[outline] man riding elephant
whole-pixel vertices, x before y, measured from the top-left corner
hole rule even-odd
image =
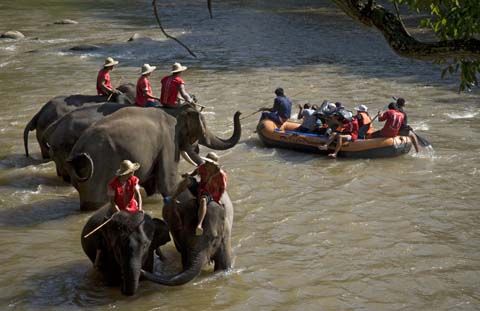
[[[172,108],[178,107],[180,97],[181,98],[188,103],[192,103],[193,101],[192,97],[186,92],[185,87],[185,83],[181,76],[182,72],[184,72],[189,67],[183,66],[179,63],[174,63],[172,66],[171,75],[162,78],[161,83],[162,84],[160,101],[162,106]]]
[[[114,94],[118,95],[122,92],[114,89],[111,82],[110,73],[119,62],[115,60],[111,57],[107,57],[104,64],[102,69],[100,69],[97,76],[97,80],[96,84],[97,94],[100,96],[107,96],[109,97]]]

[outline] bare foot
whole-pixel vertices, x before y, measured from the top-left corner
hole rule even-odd
[[[334,159],[338,156],[334,153],[331,154],[329,154],[328,157]]]
[[[203,235],[203,228],[199,227],[197,227],[195,231],[196,236],[200,236]]]
[[[324,151],[328,150],[328,146],[326,145],[320,145],[319,144],[318,149]]]

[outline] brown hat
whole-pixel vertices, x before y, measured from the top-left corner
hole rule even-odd
[[[133,163],[129,160],[124,160],[120,163],[120,167],[118,170],[117,169],[116,176],[121,176],[126,175],[135,171],[139,169],[140,168],[140,164],[138,163]]]

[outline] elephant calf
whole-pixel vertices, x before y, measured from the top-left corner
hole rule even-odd
[[[81,244],[85,253],[103,275],[108,285],[121,284],[121,292],[126,295],[134,295],[138,287],[141,270],[153,272],[154,251],[160,246],[170,241],[168,227],[164,221],[150,216],[142,212],[133,214],[122,211],[112,215],[110,206],[106,205],[93,214],[87,222],[82,231]],[[85,238],[85,236],[106,221],[109,217],[113,218],[100,229],[89,236]]]

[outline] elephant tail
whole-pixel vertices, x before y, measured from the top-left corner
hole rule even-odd
[[[197,256],[193,261],[189,268],[175,275],[171,276],[166,276],[148,272],[143,270],[141,272],[144,277],[148,280],[158,284],[169,286],[177,286],[185,284],[189,282],[199,275],[203,266],[206,263],[205,256]]]
[[[28,122],[24,130],[24,136],[23,134],[25,153],[26,157],[29,157],[28,140],[28,138],[29,132],[35,130],[37,126],[37,121],[39,117],[40,113],[41,112],[37,112],[33,118]]]

